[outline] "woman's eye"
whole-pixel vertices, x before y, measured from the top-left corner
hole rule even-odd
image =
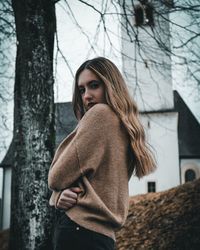
[[[98,88],[100,84],[98,81],[92,81],[90,85],[91,88],[94,89]]]
[[[79,91],[79,92],[81,95],[84,94],[85,90],[84,88],[80,88]]]

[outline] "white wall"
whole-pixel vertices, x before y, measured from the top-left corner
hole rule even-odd
[[[139,106],[140,111],[154,111],[173,108],[173,97],[171,73],[171,58],[164,53],[159,47],[154,38],[154,35],[163,42],[166,46],[170,47],[169,23],[155,16],[155,25],[153,28],[153,33],[150,26],[135,27],[134,25],[133,8],[130,0],[125,2],[130,6],[130,16],[129,20],[131,27],[126,25],[126,20],[121,19],[126,28],[122,27],[123,71],[127,81],[131,94]],[[157,11],[161,8],[159,5],[159,1],[152,1]],[[139,41],[139,46],[137,41],[130,42],[129,33],[134,40],[136,34]],[[136,4],[138,1],[134,1]],[[127,32],[128,28],[129,35]]]
[[[3,182],[3,168],[0,168],[0,197],[2,200],[2,192],[3,184],[2,186]]]
[[[152,146],[154,150],[157,162],[157,170],[153,173],[139,180],[135,177],[132,177],[129,183],[129,187],[130,195],[142,194],[147,192],[147,181],[156,181],[156,191],[162,191],[171,188],[180,184],[179,161],[178,143],[177,126],[178,118],[178,114],[174,112],[169,113],[159,113],[144,115],[142,115],[142,122],[145,128],[147,136],[149,142]],[[149,122],[149,127],[147,126]]]
[[[164,52],[155,41],[154,36],[163,42],[166,46],[170,48],[170,30],[169,23],[154,13],[154,17],[155,25],[153,29],[147,25],[140,27],[134,26],[134,21],[132,1],[127,0],[126,5],[130,7],[126,9],[129,16],[129,26],[126,21],[122,16],[122,22],[124,25],[121,30],[122,32],[123,71],[131,94],[138,106],[140,111],[160,111],[160,113],[154,113],[142,115],[142,120],[151,145],[155,149],[158,167],[155,173],[141,179],[140,181],[136,178],[132,178],[129,185],[130,191],[130,195],[141,194],[147,192],[147,181],[156,181],[156,191],[162,191],[180,184],[179,156],[178,147],[178,137],[177,132],[178,114],[174,112],[162,112],[165,110],[172,110],[174,107],[174,102],[172,84],[171,61],[171,57]],[[158,1],[153,0],[152,2],[157,11],[161,10],[166,19],[169,18],[167,14],[164,15],[165,5]],[[139,44],[134,40],[137,33]],[[134,39],[130,43],[130,35]],[[133,0],[135,5],[139,1]]]
[[[12,170],[11,168],[7,168],[5,169],[4,178],[4,185],[5,183],[3,198],[3,216],[2,225],[2,229],[6,229],[10,227],[10,221],[11,203],[11,174]]]

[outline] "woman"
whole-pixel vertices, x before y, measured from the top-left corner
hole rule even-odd
[[[75,114],[79,122],[75,130],[61,143],[56,152],[49,173],[48,181],[50,189],[54,191],[50,200],[50,204],[58,208],[63,209],[63,212],[57,212],[59,216],[56,226],[55,235],[55,250],[62,250],[66,249],[73,250],[79,249],[84,250],[109,250],[114,249],[115,233],[124,223],[127,217],[129,196],[128,195],[128,181],[133,173],[140,178],[152,172],[155,168],[155,163],[151,153],[146,144],[144,130],[138,118],[138,111],[136,105],[130,97],[125,83],[121,74],[115,65],[109,60],[102,57],[98,57],[83,63],[77,71],[75,77],[75,87],[73,97],[73,106]]]

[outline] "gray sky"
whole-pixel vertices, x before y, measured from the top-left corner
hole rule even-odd
[[[72,68],[73,72],[74,73],[80,64],[87,59],[89,44],[86,37],[80,32],[80,29],[71,19],[67,9],[61,1],[57,6],[57,21],[59,41],[60,47]],[[111,46],[107,38],[104,34],[102,27],[98,33],[98,40],[95,47],[97,54],[91,51],[89,54],[90,59],[95,56],[105,56],[114,61],[121,70],[120,41],[120,28],[117,19],[113,16],[106,19],[109,34],[114,46]],[[173,81],[173,88],[178,90],[182,97],[196,117],[200,121],[200,89],[194,81],[193,82],[189,79],[185,80],[186,77],[181,69],[181,74],[175,69],[173,73],[174,80]],[[99,14],[89,7],[77,1],[71,1],[70,6],[74,14],[77,21],[81,27],[88,35],[91,42],[93,42],[99,19]],[[56,95],[56,101],[64,102],[65,101],[71,101],[72,91],[73,79],[63,60],[60,60],[57,69],[55,89]],[[110,12],[114,11],[111,4],[110,6]],[[181,31],[177,31],[178,34]],[[176,16],[172,18],[177,18]]]
[[[121,68],[120,46],[120,42],[117,37],[120,32],[119,28],[116,24],[116,20],[112,17],[107,16],[106,21],[110,38],[112,39],[113,46],[110,45],[108,39],[104,34],[102,24],[97,32],[100,15],[89,7],[83,4],[78,1],[70,1],[70,7],[79,26],[75,23],[73,18],[69,10],[61,1],[57,6],[56,10],[57,12],[57,26],[58,32],[59,46],[66,58],[74,73],[81,63],[85,61],[88,57],[92,58],[96,56],[106,56],[112,60]],[[59,63],[57,68],[55,89],[56,95],[56,101],[71,101],[72,92],[73,78],[71,74],[64,61],[60,57]],[[91,42],[94,46],[95,51],[90,49],[90,44]],[[84,30],[84,35],[81,30]],[[110,29],[113,33],[109,32]],[[110,11],[114,11],[112,8]],[[101,7],[99,4],[99,8]]]

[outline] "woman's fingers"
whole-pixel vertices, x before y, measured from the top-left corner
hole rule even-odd
[[[66,206],[70,206],[76,203],[77,199],[77,194],[68,189],[67,189],[62,192],[58,201],[57,207],[58,205],[58,207],[66,205]]]
[[[62,195],[60,197],[67,199],[77,199],[77,193],[73,191],[70,189],[65,189],[64,191],[63,189]]]
[[[59,201],[58,205],[56,206],[61,209],[67,210],[73,206],[75,205],[73,203],[69,203],[65,201],[63,202],[64,201]]]
[[[59,198],[57,205],[58,208],[67,210],[68,209],[75,205],[77,202],[78,193],[82,192],[80,191],[82,190],[78,187],[74,187],[72,188],[63,190]]]

